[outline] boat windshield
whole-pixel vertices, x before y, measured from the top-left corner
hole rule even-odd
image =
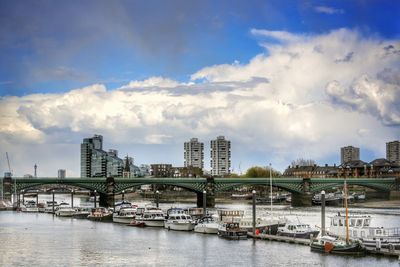
[[[370,219],[365,219],[364,222],[364,226],[368,227],[369,225],[370,227]]]

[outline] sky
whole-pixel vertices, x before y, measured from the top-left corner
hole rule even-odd
[[[33,173],[33,165],[38,164],[38,176],[56,177],[58,169],[66,169],[68,177],[78,177],[80,173],[80,145],[82,139],[98,134],[103,135],[105,149],[118,149],[120,157],[133,156],[136,164],[168,163],[183,167],[183,143],[194,137],[205,143],[205,168],[209,169],[210,140],[222,135],[232,141],[232,171],[239,173],[252,166],[267,166],[270,162],[273,168],[282,171],[296,158],[314,159],[318,164],[340,164],[340,147],[350,145],[359,147],[361,159],[368,162],[385,156],[386,142],[400,139],[400,5],[397,1],[289,1],[237,1],[121,1],[92,0],[70,1],[0,1],[0,172],[8,171],[6,151],[9,155],[11,168],[15,177]]]

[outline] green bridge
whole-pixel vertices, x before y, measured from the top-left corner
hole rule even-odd
[[[15,193],[18,195],[24,191],[38,188],[45,185],[56,188],[62,185],[67,185],[85,189],[92,191],[96,191],[100,197],[100,205],[108,206],[112,206],[114,202],[114,196],[121,193],[126,189],[138,187],[144,185],[166,185],[179,187],[196,193],[198,206],[202,205],[204,191],[206,192],[207,202],[207,206],[214,206],[215,202],[215,194],[221,192],[226,191],[243,186],[270,186],[270,178],[115,178],[111,177],[105,178],[67,178],[63,179],[47,177],[35,178],[16,178],[4,177],[1,182],[3,195],[7,199],[11,199],[11,195]],[[310,205],[312,195],[321,191],[343,186],[344,182],[344,178],[290,178],[281,177],[277,178],[272,178],[272,186],[292,193],[292,206]],[[386,194],[399,196],[400,186],[400,178],[347,178],[347,184],[367,187]]]

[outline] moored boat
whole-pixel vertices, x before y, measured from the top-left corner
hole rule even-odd
[[[219,225],[214,219],[212,216],[205,216],[198,221],[194,228],[194,231],[198,233],[211,234],[217,234]]]
[[[164,226],[165,216],[161,209],[150,207],[146,207],[142,212],[141,210],[139,214],[137,213],[135,220],[139,222],[144,222],[145,226],[154,227],[162,227]]]
[[[131,223],[132,220],[135,219],[137,209],[131,206],[132,207],[127,207],[119,209],[118,212],[114,212],[113,215],[113,222],[127,224]]]
[[[339,239],[329,236],[323,236],[314,240],[310,245],[312,251],[334,254],[347,255],[360,256],[365,255],[366,250],[362,243],[357,241],[351,241],[347,242],[344,240]]]
[[[72,217],[76,210],[73,208],[67,203],[62,202],[57,208],[55,211],[55,215],[57,216],[64,217]]]
[[[87,219],[95,221],[112,222],[112,217],[113,213],[107,209],[103,207],[98,207],[100,208],[93,208],[90,213],[87,217]]]
[[[35,201],[31,200],[29,201],[27,201],[24,207],[21,207],[21,211],[26,212],[38,212],[39,210],[37,206]]]
[[[265,216],[267,217],[257,218],[256,221],[256,229],[257,229],[261,232],[267,234],[276,235],[278,230],[278,227],[283,226],[284,226],[286,222],[286,218],[277,217],[269,216]],[[249,232],[252,232],[253,228],[253,222],[252,217],[247,217],[242,218],[239,223],[239,227],[244,229]]]
[[[224,238],[232,240],[242,240],[247,239],[247,230],[240,228],[238,222],[227,222],[221,224],[218,229],[218,236]]]
[[[319,229],[313,228],[308,224],[298,223],[289,223],[284,226],[278,228],[277,235],[298,238],[308,239],[311,237],[317,237],[319,233]]]
[[[175,209],[170,210],[167,212],[168,216],[164,223],[164,228],[169,229],[167,230],[187,231],[191,231],[194,229],[195,223],[191,216],[185,213],[184,211],[185,210],[173,208]]]
[[[74,213],[73,213],[72,217],[78,219],[86,219],[90,213],[88,209],[84,208],[79,207],[81,208],[76,208]]]

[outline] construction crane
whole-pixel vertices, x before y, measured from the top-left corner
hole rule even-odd
[[[10,166],[9,155],[8,157],[8,152],[6,152],[6,156],[8,165],[8,169],[11,176],[12,175],[12,171]]]

